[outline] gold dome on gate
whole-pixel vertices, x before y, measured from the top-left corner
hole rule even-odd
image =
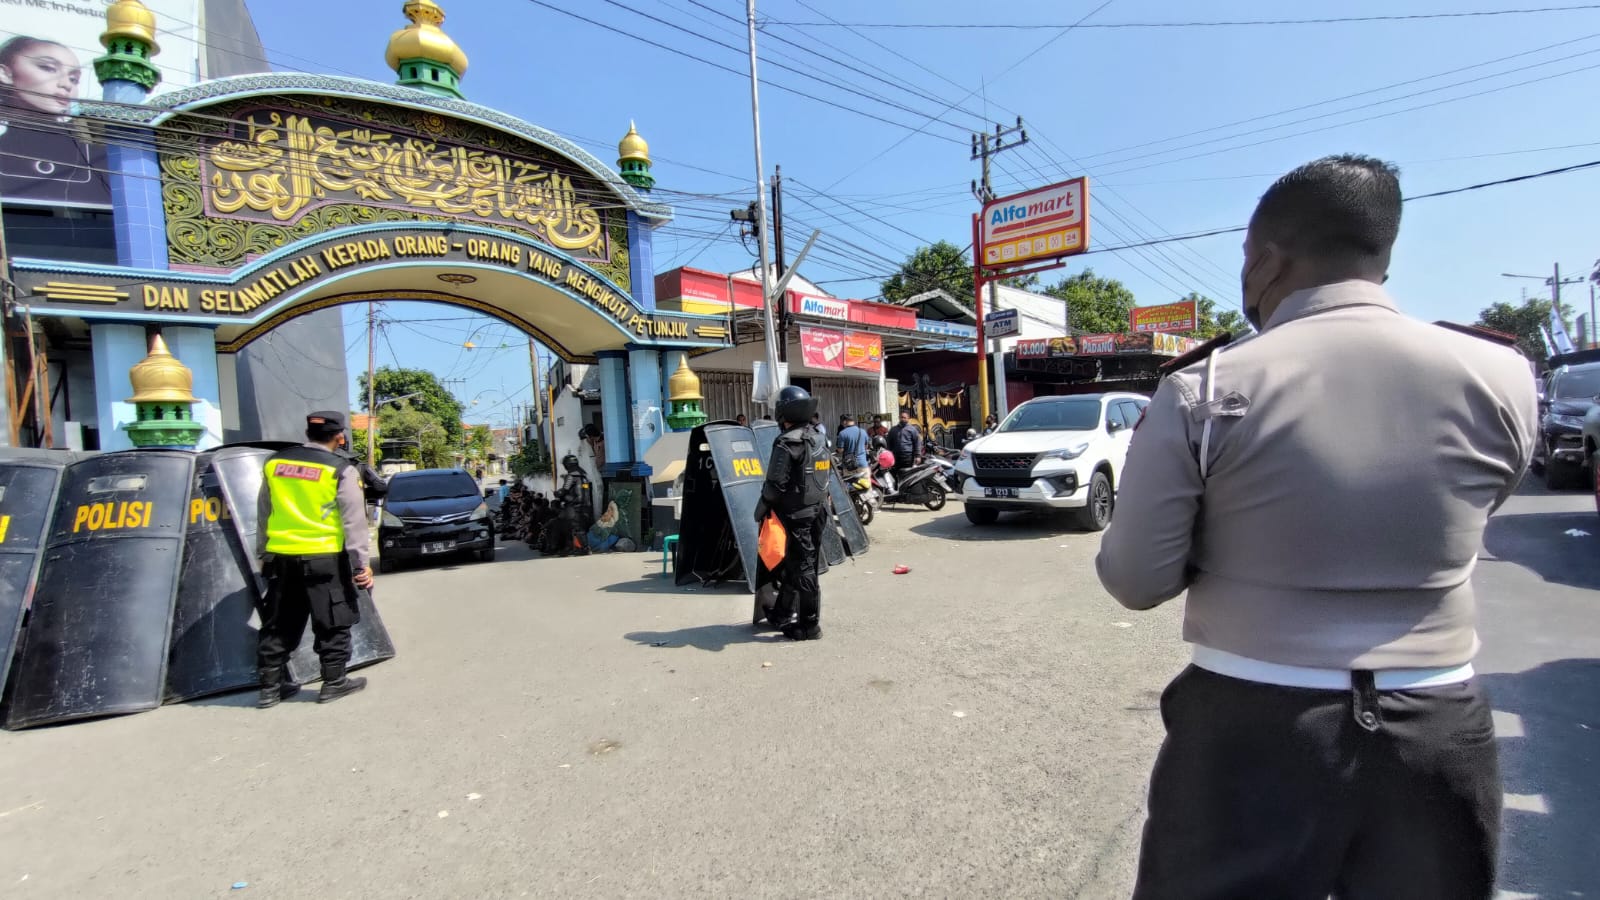
[[[160,51],[155,39],[156,21],[154,13],[138,0],[117,0],[106,9],[107,30],[100,37],[101,43],[109,49],[113,40],[120,37],[137,39],[149,45],[151,55]]]
[[[398,70],[400,62],[407,59],[422,59],[446,65],[458,76],[463,76],[468,66],[467,56],[453,40],[440,29],[446,14],[433,0],[408,0],[402,9],[411,24],[397,31],[391,36],[386,53],[386,61],[391,68]]]
[[[171,354],[159,333],[152,339],[149,355],[129,370],[129,377],[135,393],[127,402],[136,403],[194,403],[195,399],[192,393],[193,377],[192,371]]]
[[[619,159],[619,164],[629,161],[638,161],[647,164],[651,162],[649,155],[649,146],[645,139],[640,136],[634,123],[630,120],[630,128],[626,135],[622,138],[618,145]]]
[[[700,378],[690,369],[686,356],[681,358],[678,369],[668,379],[669,393],[669,401],[677,401],[698,400],[702,399]]]

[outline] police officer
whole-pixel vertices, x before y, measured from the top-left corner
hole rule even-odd
[[[560,505],[560,510],[555,520],[551,522],[544,551],[565,556],[575,551],[581,551],[586,544],[579,536],[587,531],[593,511],[588,479],[576,454],[567,454],[562,461],[566,473],[555,497]]]
[[[342,444],[333,452],[355,467],[361,482],[366,503],[377,503],[382,501],[388,493],[388,481],[374,469],[363,459],[355,454],[347,444]]]
[[[783,432],[776,438],[755,518],[759,522],[775,510],[787,533],[787,551],[779,574],[781,590],[777,607],[791,612],[790,620],[781,626],[784,635],[792,640],[816,640],[822,636],[819,625],[821,598],[819,579],[821,571],[821,542],[827,519],[823,505],[826,500],[831,469],[830,455],[823,435],[808,424],[817,407],[817,400],[801,387],[789,386],[780,390],[775,412]]]
[[[322,684],[317,702],[326,703],[362,689],[367,679],[346,675],[351,645],[350,628],[359,621],[358,591],[372,587],[368,525],[358,469],[336,452],[345,442],[345,415],[335,411],[320,411],[307,416],[306,444],[277,452],[265,462],[258,504],[259,535],[257,548],[269,584],[261,616],[258,662],[261,683],[258,707],[268,709],[300,689],[282,678],[288,657],[300,641],[309,615],[321,664]]]

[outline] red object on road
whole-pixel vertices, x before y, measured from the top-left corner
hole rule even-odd
[[[906,574],[910,572],[910,568],[905,565],[898,565],[893,568],[893,574],[900,575]]]

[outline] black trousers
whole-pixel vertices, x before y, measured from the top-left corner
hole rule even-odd
[[[1190,665],[1166,688],[1160,704],[1167,733],[1152,775],[1135,900],[1327,900],[1470,900],[1493,896],[1502,798],[1489,698],[1476,679],[1464,684],[1415,690],[1376,691],[1370,673],[1356,673],[1356,686],[1344,691],[1290,688],[1238,680]]]
[[[337,681],[345,676],[351,652],[351,627],[361,620],[351,580],[352,572],[344,554],[299,557],[276,555],[268,558],[265,565],[268,586],[262,609],[258,651],[258,668],[264,685],[278,684],[289,657],[301,641],[308,617],[312,625],[315,649],[321,663],[323,681]]]
[[[781,588],[779,606],[794,610],[800,627],[819,625],[821,600],[820,582],[821,566],[821,547],[826,514],[819,509],[815,514],[808,516],[779,515],[787,534],[786,552],[780,575]]]

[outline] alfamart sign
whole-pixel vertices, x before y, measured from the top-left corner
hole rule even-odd
[[[984,268],[1001,268],[1046,262],[1082,252],[1088,248],[1089,196],[1087,177],[1081,177],[1073,180],[991,201],[985,205],[980,216],[978,259]]]

